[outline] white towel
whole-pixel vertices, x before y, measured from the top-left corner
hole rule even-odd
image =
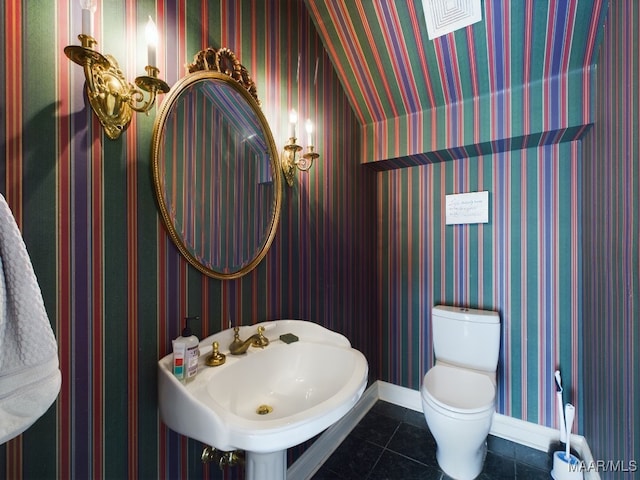
[[[61,382],[56,340],[47,315],[39,286],[25,245],[12,213],[4,197],[0,194],[0,445],[22,433],[44,414],[55,400],[60,390]]]

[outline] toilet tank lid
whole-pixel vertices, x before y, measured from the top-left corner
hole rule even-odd
[[[493,324],[500,323],[500,318],[498,313],[494,311],[475,309],[470,308],[440,305],[435,305],[432,310],[432,314],[438,316],[457,320],[481,323],[489,323]]]

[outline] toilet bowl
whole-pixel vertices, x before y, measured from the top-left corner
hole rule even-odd
[[[475,478],[481,473],[486,453],[486,439],[490,429],[495,408],[495,386],[487,375],[451,366],[437,365],[425,374],[421,389],[421,393],[424,416],[437,445],[436,457],[440,468],[449,476],[457,480],[470,480]]]
[[[495,409],[496,385],[496,375],[500,342],[500,324],[499,315],[495,312],[448,306],[435,306],[432,311],[432,331],[435,361],[435,365],[425,374],[421,388],[422,405],[425,419],[437,445],[436,457],[440,468],[449,476],[457,480],[472,480],[481,473],[486,453],[486,439],[490,430]]]

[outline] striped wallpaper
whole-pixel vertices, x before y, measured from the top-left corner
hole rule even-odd
[[[611,2],[597,73],[597,88],[594,103],[596,125],[585,142],[582,187],[585,207],[583,211],[584,297],[584,406],[589,413],[585,422],[585,434],[597,458],[615,462],[628,469],[632,460],[640,468],[640,182],[640,148],[638,141],[640,120],[640,5],[633,0]],[[602,478],[638,478],[638,472],[604,473]]]
[[[580,138],[590,117],[591,69],[606,12],[604,0],[490,1],[483,1],[482,21],[464,29],[431,41],[427,38],[422,1],[365,1],[307,0],[315,22],[363,128],[363,162],[381,162],[374,167],[382,170],[489,153],[508,151],[520,144],[522,148],[557,143],[559,136],[568,141]]]
[[[129,79],[142,72],[145,61],[144,26],[149,15],[155,18],[162,40],[157,53],[162,77],[172,86],[183,74],[185,65],[201,48],[226,46],[235,52],[257,83],[259,97],[278,146],[287,139],[288,110],[296,107],[302,119],[311,116],[317,126],[319,158],[311,171],[299,175],[293,188],[286,187],[279,229],[268,255],[254,271],[239,280],[221,281],[202,276],[179,256],[159,220],[151,183],[150,150],[154,116],[136,115],[127,131],[115,142],[105,137],[83,94],[83,71],[64,56],[63,47],[78,43],[82,15],[77,0],[6,0],[0,18],[0,52],[0,144],[2,148],[0,187],[16,215],[31,256],[58,343],[63,385],[56,405],[23,435],[0,447],[0,478],[18,479],[222,478],[218,468],[200,465],[201,444],[167,430],[157,418],[156,361],[170,350],[170,340],[180,334],[182,317],[198,314],[203,321],[193,329],[201,338],[236,323],[249,324],[269,319],[302,317],[346,334],[369,359],[374,379],[377,371],[375,304],[369,300],[374,290],[374,225],[375,174],[360,167],[359,126],[302,2],[295,0],[180,0],[99,0],[95,28],[99,50],[113,54]]]
[[[378,179],[378,245],[380,308],[383,331],[383,360],[381,379],[418,390],[426,370],[432,366],[431,306],[441,303],[499,311],[503,327],[499,365],[497,410],[506,415],[545,425],[555,425],[553,372],[559,365],[563,374],[563,382],[568,389],[575,388],[583,380],[580,362],[582,331],[581,269],[582,265],[580,219],[582,205],[579,179],[580,143],[573,142],[450,161],[380,173]],[[489,190],[490,205],[489,224],[445,225],[445,194]],[[582,421],[582,392],[578,391],[573,399],[579,416],[577,421]]]
[[[411,60],[413,85],[396,86],[384,74],[391,66],[384,50],[354,43],[359,68],[374,80],[369,91],[350,78],[322,28],[338,29],[337,20],[317,23],[323,3],[335,9],[364,5],[368,21],[339,27],[372,39],[420,30],[419,2],[340,2],[328,0],[254,0],[100,0],[95,22],[99,48],[115,55],[130,78],[145,65],[143,27],[148,15],[155,16],[163,40],[159,53],[161,75],[173,85],[194,53],[206,46],[231,47],[252,75],[278,146],[285,142],[289,107],[318,124],[320,160],[285,193],[282,219],[271,250],[259,267],[244,278],[225,282],[204,277],[181,259],[162,227],[153,197],[149,168],[153,117],[138,115],[119,141],[106,140],[82,93],[83,73],[61,53],[81,29],[77,1],[7,0],[0,14],[0,58],[0,142],[3,151],[0,184],[24,234],[59,343],[63,385],[57,404],[25,434],[0,447],[0,471],[8,478],[223,478],[216,468],[199,464],[201,445],[167,430],[157,418],[155,363],[179,333],[181,316],[199,314],[203,320],[196,330],[202,337],[237,322],[246,324],[279,317],[311,319],[346,334],[368,358],[372,376],[415,389],[432,361],[429,311],[434,302],[454,303],[499,310],[503,322],[498,407],[503,414],[554,426],[552,371],[559,365],[577,408],[579,433],[585,433],[597,459],[640,460],[638,341],[638,188],[637,171],[638,13],[634,0],[615,2],[600,56],[597,51],[599,30],[578,28],[604,22],[606,2],[484,2],[490,39],[510,38],[510,49],[501,53],[503,71],[490,62],[477,34],[436,42],[420,41],[409,51],[396,44],[397,57]],[[484,225],[444,226],[443,194],[475,190],[490,191],[490,222]],[[590,47],[579,57],[568,53],[561,35],[544,49],[536,38],[573,30],[572,48],[580,42]],[[530,66],[563,72],[543,87],[532,79],[541,72],[513,63],[530,46]],[[523,38],[499,21],[505,13],[523,23]],[[531,88],[519,88],[524,77],[532,80]],[[368,98],[382,91],[379,104]],[[437,52],[442,63],[428,63]]]
[[[638,108],[638,7],[633,1],[483,1],[483,21],[454,34],[428,42],[420,2],[308,0],[310,12],[363,128],[363,161],[378,174],[378,282],[383,348],[381,378],[417,389],[424,371],[431,365],[430,308],[435,303],[456,303],[499,310],[504,323],[501,358],[498,409],[504,414],[555,427],[552,372],[559,365],[578,412],[578,431],[593,439],[595,458],[616,461],[639,461],[638,377],[638,223],[637,136]],[[487,189],[490,193],[490,221],[487,225],[444,226],[444,194]],[[610,25],[604,26],[610,2],[614,11]],[[606,43],[598,63],[599,46],[606,34]]]

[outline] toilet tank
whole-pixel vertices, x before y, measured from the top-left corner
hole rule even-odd
[[[442,361],[466,368],[490,372],[495,372],[497,367],[500,345],[500,320],[498,312],[439,305],[432,308],[432,329],[434,350],[436,361]]]

